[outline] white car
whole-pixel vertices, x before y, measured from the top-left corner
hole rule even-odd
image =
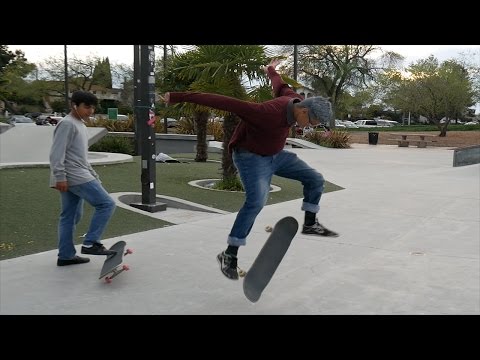
[[[340,120],[340,123],[344,125],[345,125],[346,128],[358,128],[358,126],[354,123],[352,121],[346,120]]]
[[[340,128],[345,129],[346,127],[345,123],[344,125],[340,120],[335,120],[335,128]]]
[[[377,123],[376,120],[358,120],[354,123],[359,127],[377,127]]]
[[[7,123],[8,123],[14,126],[36,126],[36,124],[31,118],[21,115],[14,115],[10,117],[9,117],[7,121]]]
[[[126,115],[120,114],[117,114],[117,120],[122,121],[126,121],[130,118]]]
[[[378,126],[385,127],[386,127],[401,126],[399,125],[401,124],[396,121],[380,119],[377,119],[376,121]]]

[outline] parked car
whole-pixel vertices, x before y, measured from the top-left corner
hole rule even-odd
[[[167,127],[169,128],[176,127],[178,123],[178,121],[176,119],[172,118],[167,118]],[[161,117],[160,121],[163,125],[164,121],[164,118],[162,118]]]
[[[378,126],[385,127],[386,127],[401,126],[399,125],[401,124],[396,121],[380,119],[377,119],[376,121]]]
[[[354,123],[359,127],[377,127],[377,123],[376,120],[358,120]]]
[[[346,128],[358,128],[358,126],[354,123],[352,121],[346,120],[341,120],[343,121],[339,121],[344,125],[345,125]]]
[[[40,112],[32,112],[30,113],[25,113],[24,116],[34,119],[35,119],[39,116],[43,114]]]
[[[47,122],[52,125],[57,125],[60,120],[64,118],[63,117],[57,116],[50,116],[46,118],[46,122]]]
[[[346,127],[345,123],[344,125],[340,120],[335,120],[335,128],[341,129],[345,129]]]
[[[12,115],[14,116],[10,116],[7,120],[7,123],[16,126],[36,126],[36,123],[30,118],[23,115]]]
[[[128,115],[121,114],[117,114],[117,118],[116,121],[126,121],[129,119]],[[101,119],[107,120],[108,119],[108,115],[106,114],[95,114],[94,117],[96,120]]]

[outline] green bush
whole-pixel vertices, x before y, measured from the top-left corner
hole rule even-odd
[[[127,121],[111,120],[103,118],[97,119],[96,120],[88,119],[85,123],[87,127],[102,127],[106,128],[110,132],[134,132],[135,130],[134,119],[132,115],[129,115]]]
[[[183,117],[177,122],[176,133],[179,134],[183,134],[192,135],[196,133],[195,130],[195,123],[193,119],[188,117]]]
[[[333,148],[350,148],[349,144],[350,136],[346,131],[334,130],[332,131],[312,131],[305,134],[304,137],[307,140],[321,146]]]
[[[231,191],[244,191],[243,185],[238,177],[234,176],[236,177],[225,178],[215,183],[215,184],[212,189]]]
[[[223,122],[209,121],[207,125],[207,134],[211,135],[213,136],[215,141],[223,141],[224,135],[223,126]]]
[[[90,146],[89,151],[101,152],[120,153],[134,155],[134,148],[133,139],[131,138],[120,137],[106,136],[98,142]]]

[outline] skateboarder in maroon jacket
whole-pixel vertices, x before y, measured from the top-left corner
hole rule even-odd
[[[216,256],[222,272],[229,279],[238,280],[237,255],[239,246],[246,245],[246,240],[257,216],[267,202],[272,176],[275,175],[300,181],[303,185],[303,197],[302,210],[306,211],[302,234],[336,237],[337,233],[326,228],[319,223],[316,216],[319,210],[319,203],[324,187],[324,179],[322,175],[303,161],[294,153],[283,149],[291,127],[297,125],[301,128],[310,125],[328,124],[332,116],[331,104],[327,98],[318,96],[305,99],[286,84],[275,70],[279,62],[275,58],[264,69],[271,81],[275,99],[260,103],[249,102],[217,94],[192,92],[167,92],[163,98],[166,103],[190,102],[234,113],[242,120],[237,126],[228,146],[245,190],[246,200],[238,213],[227,240],[228,248]]]

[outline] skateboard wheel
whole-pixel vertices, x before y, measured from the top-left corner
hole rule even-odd
[[[125,255],[130,254],[134,253],[133,252],[133,250],[129,248],[127,249],[126,250]]]
[[[127,265],[125,264],[122,266],[123,270],[127,271],[131,268]]]
[[[106,283],[111,283],[112,281],[113,280],[109,277],[106,277],[105,280]]]
[[[240,270],[239,268],[238,273],[240,277],[245,277],[246,275],[246,271],[245,271],[241,269]]]
[[[272,232],[273,228],[270,226],[266,226],[265,229],[266,232]]]

